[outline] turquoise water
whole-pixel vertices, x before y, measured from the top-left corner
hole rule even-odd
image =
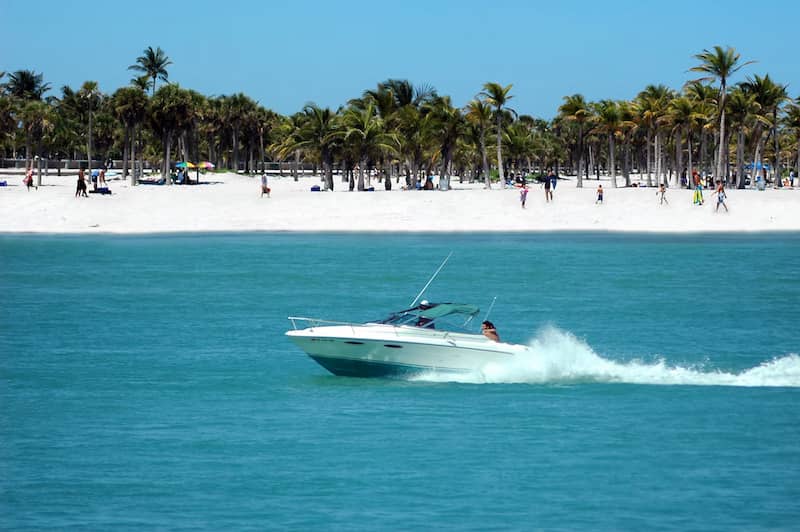
[[[800,517],[800,287],[797,279],[800,235],[748,236],[481,235],[477,236],[256,234],[125,237],[0,236],[0,529],[410,530],[415,529],[500,530],[568,529],[615,530],[796,530]],[[475,303],[486,309],[497,296],[491,317],[504,340],[532,344],[534,356],[452,383],[430,374],[412,382],[333,377],[284,339],[288,314],[342,320],[369,320],[407,306],[450,250],[454,256],[426,294],[427,299]]]

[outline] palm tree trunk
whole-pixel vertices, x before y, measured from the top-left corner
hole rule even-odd
[[[137,129],[134,125],[133,133],[130,146],[131,156],[132,171],[130,173],[130,182],[131,186],[135,186],[137,184],[136,169],[136,155],[135,157]]]
[[[583,177],[584,155],[585,150],[584,146],[583,131],[582,125],[580,125],[578,133],[578,159],[577,182],[577,188],[583,188]]]
[[[659,130],[656,130],[655,138],[654,153],[653,152],[655,169],[656,184],[660,184],[662,182],[661,155],[661,151],[660,134]]]
[[[481,126],[480,143],[482,162],[483,173],[485,188],[491,189],[491,181],[489,171],[489,167],[487,153],[486,149],[485,134],[485,127]]]
[[[675,153],[676,161],[676,187],[680,189],[680,177],[683,171],[683,149],[682,128],[678,128],[676,132],[676,155]]]
[[[756,144],[753,159],[753,163],[752,167],[753,175],[752,181],[754,185],[756,182],[756,176],[759,171],[758,166],[760,162],[762,145],[763,141],[763,137],[759,131],[759,135],[756,140]]]
[[[165,178],[168,185],[172,185],[172,180],[169,174],[170,167],[171,149],[171,145],[172,131],[168,131],[165,135],[166,145],[165,151],[164,172],[161,176]]]
[[[777,104],[773,111],[773,136],[775,155],[774,165],[775,177],[778,187],[783,187],[781,176],[780,146],[777,126],[778,122],[777,115]]]
[[[719,180],[723,180],[723,171],[725,147],[725,93],[725,81],[723,77],[721,81],[720,94],[720,114],[719,139],[718,156],[715,179]]]
[[[122,168],[123,178],[128,176],[128,164],[130,137],[130,127],[125,123],[123,134],[123,163]]]
[[[745,135],[743,126],[739,126],[737,134],[737,149],[736,153],[737,179],[736,185],[737,189],[745,189],[746,181],[744,177],[744,143]]]
[[[626,135],[623,140],[623,174],[625,181],[626,187],[630,187],[631,183],[630,176],[630,143],[626,133]]]
[[[91,108],[89,111],[88,136],[88,149],[87,153],[88,163],[88,169],[89,177],[91,180],[92,158],[92,115]]]
[[[647,182],[648,186],[652,186],[652,182],[651,171],[652,167],[651,158],[651,146],[652,142],[651,139],[652,137],[649,128],[646,137],[646,156],[647,178]]]
[[[500,183],[501,188],[504,188],[505,184],[504,173],[503,169],[502,152],[501,141],[502,137],[501,116],[498,108],[497,125],[497,150],[498,168]]]
[[[686,185],[687,189],[692,189],[691,177],[693,169],[693,155],[692,146],[691,129],[687,133],[688,160],[687,179]]]
[[[618,187],[616,178],[615,161],[615,150],[613,134],[614,133],[610,132],[608,134],[609,160],[609,176],[612,181],[614,189]]]
[[[239,131],[235,126],[232,131],[232,137],[233,159],[233,172],[238,174],[239,166]]]

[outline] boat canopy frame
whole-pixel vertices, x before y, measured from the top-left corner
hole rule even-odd
[[[451,318],[457,316],[463,317],[463,323],[455,327],[463,329],[469,324],[480,311],[479,307],[473,305],[453,303],[433,303],[423,302],[420,305],[393,313],[385,319],[378,321],[378,323],[396,325],[409,325],[427,328],[434,328],[436,323],[444,318]]]

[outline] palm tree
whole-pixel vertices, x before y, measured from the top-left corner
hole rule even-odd
[[[788,106],[784,120],[787,127],[794,132],[796,155],[795,170],[800,172],[800,96]]]
[[[621,115],[619,105],[614,100],[602,100],[594,105],[596,116],[596,125],[594,129],[596,132],[606,134],[608,143],[609,160],[608,165],[608,175],[616,189],[617,185],[615,166],[615,137],[618,133],[621,126]]]
[[[88,113],[88,126],[87,149],[88,169],[91,175],[92,163],[92,139],[93,111],[98,105],[101,93],[98,88],[98,83],[95,81],[85,81],[77,95],[85,102]]]
[[[740,86],[736,86],[731,92],[727,100],[727,114],[730,120],[732,128],[735,128],[737,136],[736,147],[736,181],[737,188],[744,189],[747,181],[744,179],[745,141],[745,129],[755,124],[756,116],[761,106],[756,102],[755,95],[744,90]]]
[[[137,87],[130,86],[118,89],[113,95],[113,106],[115,115],[122,124],[124,129],[123,152],[123,177],[128,175],[129,154],[131,161],[135,161],[135,148],[136,128],[145,118],[148,100],[146,94]],[[137,181],[135,171],[131,172],[130,185],[135,185]]]
[[[578,156],[577,183],[577,188],[582,188],[585,149],[584,145],[585,135],[585,128],[592,116],[592,112],[583,95],[579,94],[563,97],[564,102],[558,109],[560,115],[565,121],[573,123],[578,127],[576,147]]]
[[[50,84],[43,81],[43,74],[37,74],[33,71],[29,70],[20,70],[9,74],[9,81],[5,83],[5,93],[20,100],[41,100],[43,96],[50,88]]]
[[[487,103],[480,99],[474,99],[467,104],[465,116],[466,120],[477,128],[479,133],[479,147],[482,165],[482,171],[485,184],[485,188],[491,188],[491,182],[486,147],[485,137],[486,131],[491,120],[491,108]]]
[[[379,151],[396,152],[399,146],[399,141],[396,134],[384,132],[383,122],[377,115],[374,103],[370,101],[363,110],[352,106],[345,111],[343,117],[343,128],[338,134],[345,142],[351,145],[358,157],[359,165],[358,190],[362,192],[365,188],[364,181],[364,171],[367,166],[370,156],[376,155]]]
[[[164,163],[162,167],[162,175],[170,185],[172,180],[167,179],[171,161],[171,146],[175,134],[188,127],[192,119],[191,112],[192,108],[190,92],[175,85],[165,85],[157,91],[150,101],[148,114],[154,131],[161,136],[162,146],[164,153]]]
[[[699,133],[699,139],[698,164],[701,169],[710,171],[707,165],[706,147],[707,143],[708,132],[716,129],[715,118],[717,94],[717,90],[698,81],[694,81],[687,84],[684,88],[684,93],[693,103],[695,110],[689,131],[690,138],[696,129]],[[689,169],[693,171],[692,160],[692,153],[690,150],[690,162]],[[688,188],[694,188],[689,179],[687,183]]]
[[[156,85],[156,80],[159,79],[166,82],[168,77],[168,72],[166,67],[173,64],[159,46],[154,51],[152,47],[148,46],[148,48],[143,51],[143,55],[138,57],[135,64],[128,67],[128,70],[132,70],[140,72],[152,79],[152,95],[155,95]]]
[[[685,169],[683,162],[683,142],[684,134],[686,135],[688,158],[687,183],[688,185],[688,176],[693,163],[692,156],[691,129],[695,116],[695,102],[687,96],[680,96],[670,101],[668,110],[669,116],[669,122],[672,127],[672,131],[676,136],[675,146],[676,152],[676,172],[678,176],[678,186],[680,186],[680,177],[683,173]]]
[[[234,172],[238,172],[239,168],[240,158],[241,136],[245,122],[249,114],[253,112],[257,107],[256,102],[241,92],[230,96],[223,96],[221,109],[223,114],[223,119],[231,132],[232,154],[232,167]]]
[[[337,139],[337,133],[339,129],[338,115],[329,108],[321,108],[312,102],[304,107],[297,138],[291,148],[293,150],[298,149],[308,152],[312,152],[317,155],[323,167],[326,187],[330,191],[334,190],[334,186],[332,174],[333,158],[333,153]]]
[[[0,152],[5,149],[7,141],[11,138],[12,134],[16,131],[17,123],[15,116],[15,107],[11,98],[5,96],[0,93]]]
[[[754,150],[753,165],[754,171],[761,158],[764,140],[763,125],[770,127],[777,142],[777,117],[780,106],[787,100],[786,86],[775,83],[768,75],[762,77],[757,75],[748,79],[740,85],[744,92],[752,95],[759,107],[753,141],[755,146]],[[779,164],[778,150],[776,141],[776,154],[775,169],[779,171]]]
[[[637,105],[640,112],[640,119],[647,133],[648,169],[648,186],[652,186],[651,175],[651,167],[649,158],[650,148],[650,138],[654,136],[653,158],[656,168],[656,179],[660,184],[662,177],[662,151],[661,134],[667,114],[669,102],[674,96],[673,91],[664,85],[648,85],[637,97]]]
[[[717,106],[719,117],[719,142],[715,175],[716,179],[722,179],[723,175],[725,145],[725,103],[727,87],[727,79],[743,67],[754,62],[750,61],[737,65],[741,56],[735,50],[729,46],[723,50],[721,46],[715,46],[713,51],[705,50],[701,53],[693,56],[702,63],[690,69],[691,71],[708,74],[697,81],[708,81],[719,80],[720,84]]]
[[[510,84],[504,87],[495,82],[488,82],[483,85],[483,90],[479,95],[490,105],[494,107],[496,122],[498,171],[501,184],[505,182],[502,158],[502,120],[503,116],[502,112],[503,108],[513,96],[508,95],[513,85]]]
[[[33,151],[39,154],[43,137],[47,131],[52,130],[52,127],[54,119],[51,106],[48,104],[39,100],[32,99],[24,103],[20,112],[20,118],[25,133],[26,145],[26,167],[30,164],[31,169],[33,167],[32,146],[33,139],[36,139],[36,146]],[[41,186],[41,173],[38,172],[36,186]]]
[[[435,130],[435,137],[438,142],[441,159],[440,184],[440,190],[448,190],[450,177],[451,165],[457,142],[463,131],[464,125],[464,119],[458,108],[453,107],[449,96],[438,97],[429,105]]]

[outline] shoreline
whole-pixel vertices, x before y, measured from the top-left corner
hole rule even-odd
[[[731,212],[714,212],[717,201],[706,189],[704,206],[692,205],[693,190],[669,188],[666,196],[670,205],[660,205],[655,187],[613,187],[609,180],[584,180],[584,188],[576,188],[574,177],[559,183],[552,202],[546,203],[542,186],[530,184],[526,209],[522,209],[517,188],[484,189],[482,183],[461,183],[452,178],[450,191],[405,191],[394,182],[392,191],[383,190],[383,184],[373,180],[374,192],[349,192],[346,183],[335,182],[335,191],[311,192],[310,187],[320,183],[320,177],[269,177],[270,197],[260,197],[260,177],[228,173],[213,173],[200,177],[206,181],[199,185],[131,186],[120,178],[107,182],[113,194],[75,198],[73,177],[49,177],[38,190],[26,190],[20,180],[0,189],[0,235],[135,235],[282,233],[403,234],[501,234],[594,233],[664,235],[699,234],[776,234],[800,232],[800,189],[728,190],[726,202]],[[595,189],[599,182],[605,190],[604,203],[596,204]]]

